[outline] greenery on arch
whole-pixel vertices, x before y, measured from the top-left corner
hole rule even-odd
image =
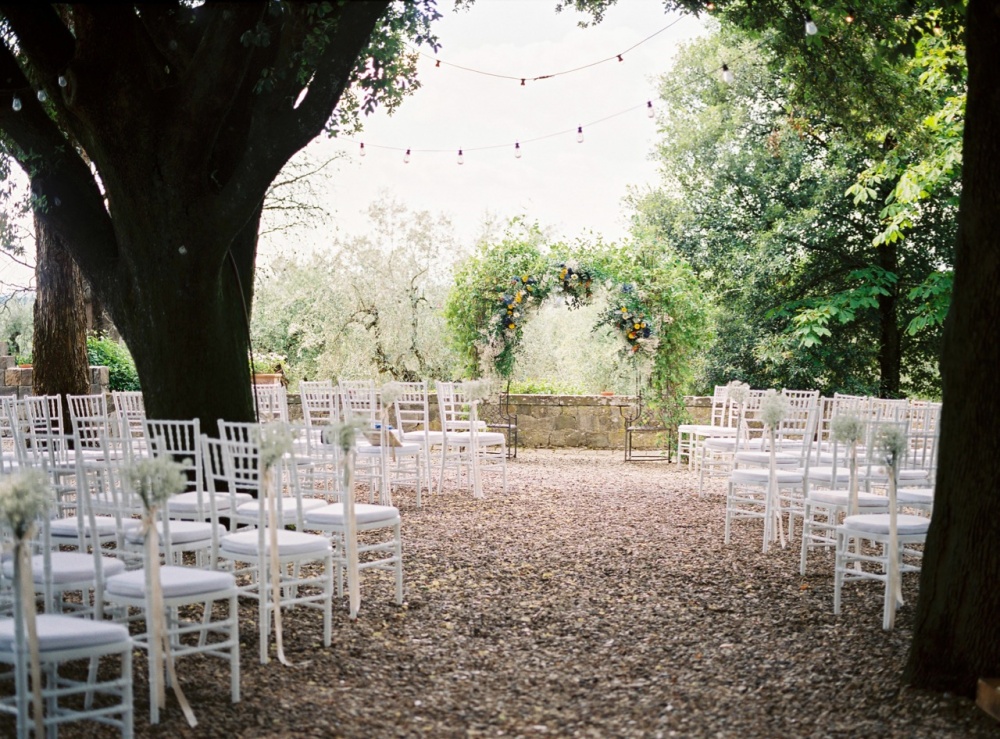
[[[638,240],[621,244],[608,244],[601,240],[551,243],[538,225],[514,219],[499,240],[481,242],[475,252],[458,266],[445,311],[451,340],[463,361],[465,374],[472,376],[494,374],[506,379],[511,377],[523,337],[524,326],[545,301],[559,298],[570,310],[588,304],[600,296],[608,302],[593,330],[607,332],[620,339],[622,360],[633,364],[656,400],[672,400],[688,386],[699,348],[708,340],[708,305],[692,271],[663,241]]]

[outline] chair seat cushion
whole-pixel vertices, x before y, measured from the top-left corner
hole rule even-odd
[[[83,530],[91,535],[103,536],[111,536],[118,533],[118,522],[114,516],[94,516],[96,531],[91,532],[88,517],[83,519]],[[50,523],[51,536],[61,538],[78,536],[78,520],[76,516],[54,519]],[[121,525],[125,529],[141,527],[141,520],[128,518],[121,518]]]
[[[812,503],[832,505],[845,507],[849,505],[849,490],[810,490],[807,500]],[[864,508],[887,508],[889,502],[887,496],[858,491],[858,506]]]
[[[933,488],[927,487],[921,488],[899,488],[897,491],[897,502],[901,504],[933,504],[934,492]]]
[[[399,519],[399,511],[395,506],[389,506],[358,503],[354,506],[357,524],[370,524],[384,521],[390,523]],[[342,503],[335,503],[308,512],[305,516],[305,524],[339,526],[344,525],[344,507]]]
[[[237,507],[237,513],[241,516],[249,517],[258,515],[261,510],[262,501],[255,499],[251,499],[247,502],[242,504]],[[297,514],[297,505],[295,497],[286,497],[281,498],[281,511],[285,520],[294,520]],[[302,511],[314,509],[327,505],[325,500],[314,498],[301,498]],[[264,509],[266,512],[266,502],[264,502]]]
[[[897,479],[900,481],[908,481],[927,479],[928,473],[926,470],[914,468],[905,468],[899,470]],[[887,470],[883,467],[875,467],[870,470],[866,478],[877,482],[889,480]]]
[[[400,455],[417,455],[420,451],[420,445],[417,443],[406,443],[395,447],[386,447],[393,453]],[[359,446],[355,449],[359,455],[364,455],[379,456],[382,450],[382,446],[372,446],[370,445],[365,447]]]
[[[213,526],[217,528],[220,534],[224,532],[223,528],[216,524],[198,521],[171,520],[169,527],[170,543],[175,545],[202,541],[207,542],[212,539]],[[132,544],[141,544],[144,540],[144,533],[142,529],[130,529],[125,536],[126,541]],[[162,522],[158,522],[156,527],[162,542],[164,530]]]
[[[832,484],[834,476],[834,468],[831,466],[810,467],[807,478],[811,481]],[[850,480],[850,472],[848,466],[838,466],[836,469],[836,482],[847,484]]]
[[[736,431],[736,427],[716,426],[705,424],[683,424],[678,427],[679,432],[683,433],[705,435],[713,435],[724,436],[735,435]]]
[[[867,533],[889,535],[890,513],[873,513],[871,514],[861,514],[845,518],[841,528]],[[897,514],[897,531],[899,535],[915,535],[926,534],[931,520],[923,516],[904,514]]]
[[[56,651],[85,646],[95,647],[105,645],[130,643],[130,637],[127,627],[108,621],[94,620],[65,615],[44,613],[35,615],[40,653]],[[9,653],[13,651],[14,643],[14,619],[0,619],[0,651]]]
[[[732,452],[736,450],[737,444],[737,439],[733,438],[708,437],[704,443],[705,448],[713,451],[724,452]],[[751,450],[759,450],[763,448],[763,439],[740,440],[739,445],[740,451]]]
[[[206,515],[211,511],[211,503],[208,494],[192,491],[171,496],[167,502],[168,510],[171,515],[179,516],[202,513]],[[216,511],[226,511],[230,509],[231,499],[229,493],[214,493]],[[253,500],[251,495],[244,493],[239,493],[234,496],[238,505]],[[198,511],[200,506],[202,510]]]
[[[94,557],[92,553],[52,551],[51,556],[51,583],[58,585],[73,583],[92,582],[96,578]],[[107,577],[125,571],[125,563],[113,557],[102,557],[100,563],[104,576]],[[31,561],[33,582],[40,585],[45,582],[45,567],[43,555],[32,555]],[[13,558],[6,558],[3,562],[3,573],[6,578],[13,578]]]
[[[768,484],[770,473],[768,468],[744,468],[742,469],[733,470],[730,478],[731,482],[735,483]],[[779,485],[790,485],[801,484],[803,481],[803,472],[800,470],[792,470],[778,469],[776,472],[776,480]]]
[[[178,566],[160,566],[160,579],[164,598],[178,598],[188,596],[195,596],[234,589],[236,585],[235,577],[232,573]],[[145,569],[127,571],[106,580],[106,592],[110,595],[115,595],[128,598],[143,598],[146,592]]]
[[[770,452],[762,450],[746,450],[736,452],[735,457],[736,462],[761,466],[769,466],[770,462]],[[785,452],[775,452],[775,464],[782,467],[795,467],[799,466],[802,458],[800,454]]]
[[[313,554],[322,554],[331,551],[330,542],[323,536],[281,529],[277,531],[278,537],[278,551],[280,556],[295,556]],[[227,535],[220,540],[220,548],[225,553],[237,555],[250,555],[256,558],[260,554],[258,530],[249,530]],[[264,557],[270,552],[270,532],[264,531]]]
[[[440,431],[427,430],[429,431],[409,431],[402,434],[404,442],[410,442],[423,443],[426,437],[427,442],[431,444],[441,444],[445,435]]]
[[[476,438],[478,446],[490,446],[504,444],[506,443],[506,438],[502,432],[490,432],[482,431],[476,433]],[[472,434],[468,431],[449,431],[446,438],[447,442],[456,444],[467,445],[471,444]]]

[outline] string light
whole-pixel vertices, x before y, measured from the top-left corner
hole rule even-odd
[[[443,65],[462,70],[468,72],[496,78],[519,81],[523,87],[527,81],[538,81],[577,72],[614,60],[623,61],[623,56],[636,48],[668,30],[676,24],[685,19],[687,15],[680,15],[668,25],[653,33],[619,53],[593,62],[569,69],[552,73],[532,76],[510,75],[486,71],[457,64],[423,53],[419,49],[408,44],[407,46],[421,56],[435,61],[435,68]]]
[[[730,70],[726,64],[722,64],[722,77],[723,81],[727,84],[732,84],[734,80],[734,73]]]
[[[845,22],[848,24],[852,24],[853,23],[855,19],[854,14],[852,10],[848,10],[847,14],[845,18]]]
[[[464,164],[464,159],[463,150],[459,148],[457,158],[457,164],[460,165]]]
[[[20,97],[15,95],[12,100],[12,108],[16,113],[22,109],[22,103]]]
[[[365,157],[366,155],[366,151],[365,146],[363,142],[361,142],[360,145],[359,156],[361,157]]]
[[[47,99],[47,93],[43,90],[38,90],[37,97],[38,101],[44,103]]]
[[[706,4],[706,10],[710,12],[715,10],[716,7],[714,2],[710,2]]]
[[[66,77],[64,76],[59,76],[57,81],[60,88],[65,88],[68,86],[68,82]]]
[[[641,108],[645,108],[647,117],[651,119],[655,119],[655,109],[651,99],[577,126],[547,133],[527,139],[526,144],[564,136],[576,130],[576,141],[583,144],[584,138],[583,128],[600,124],[633,112]],[[413,152],[430,153],[435,154],[439,153],[458,152],[464,161],[465,146],[460,149],[450,148],[420,148],[416,149],[374,144],[367,144],[347,139],[347,143],[359,143],[359,151],[366,151],[370,148],[383,149],[389,151],[403,152],[403,163],[409,163]],[[504,143],[478,146],[468,149],[477,152],[510,148],[510,141]],[[726,63],[715,69],[704,72],[703,76],[706,80],[718,73],[733,75]],[[515,158],[520,159],[522,155],[522,147],[519,139],[513,143]],[[746,55],[737,55],[736,60],[743,59]]]
[[[808,17],[805,24],[805,31],[807,35],[812,36],[818,34],[818,28],[812,19]]]

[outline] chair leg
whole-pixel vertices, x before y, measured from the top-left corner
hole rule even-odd
[[[393,528],[394,536],[395,574],[395,578],[396,590],[395,594],[396,598],[395,603],[400,606],[403,602],[403,577],[402,556],[401,533],[401,525],[397,523]]]

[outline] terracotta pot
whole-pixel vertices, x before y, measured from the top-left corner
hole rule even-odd
[[[606,397],[613,397],[616,393],[612,391],[602,391],[599,395]]]

